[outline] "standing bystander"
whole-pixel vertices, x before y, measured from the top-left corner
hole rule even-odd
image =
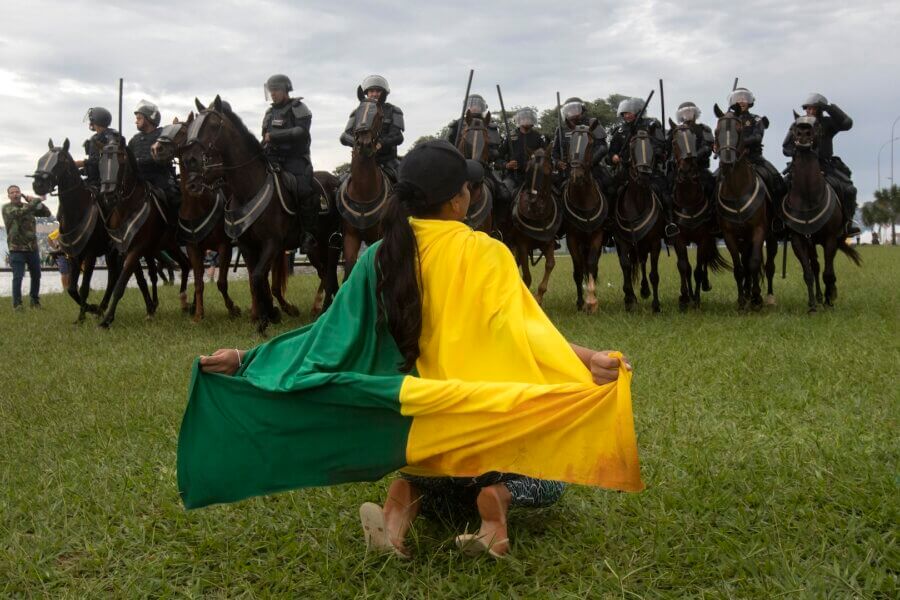
[[[26,265],[30,276],[30,293],[31,307],[40,308],[39,292],[40,288],[40,260],[37,243],[35,218],[51,216],[50,210],[44,205],[41,198],[24,196],[18,185],[10,185],[7,190],[10,202],[2,206],[2,219],[6,229],[10,263],[13,271],[12,299],[14,309],[21,309],[22,302],[21,287]]]
[[[70,279],[70,262],[69,258],[63,250],[59,240],[60,231],[58,227],[48,235],[48,244],[50,248],[50,257],[57,266],[59,271],[63,291],[68,290]]]

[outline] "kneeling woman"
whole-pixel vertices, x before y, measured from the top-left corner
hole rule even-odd
[[[456,539],[463,551],[501,556],[508,552],[506,513],[510,506],[542,506],[556,501],[565,481],[627,491],[642,490],[630,398],[630,367],[619,353],[590,350],[566,343],[521,282],[513,257],[503,244],[462,224],[469,202],[468,182],[482,178],[481,166],[465,159],[447,142],[420,143],[401,163],[398,184],[383,217],[383,239],[366,252],[328,310],[316,323],[280,336],[246,352],[224,348],[195,362],[187,410],[179,437],[178,476],[181,495],[188,509],[301,487],[376,480],[400,468],[402,477],[392,483],[384,508],[368,502],[359,509],[369,547],[408,556],[404,538],[423,503],[474,502],[483,520],[479,532]]]

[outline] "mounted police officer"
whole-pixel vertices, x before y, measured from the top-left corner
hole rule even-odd
[[[84,142],[84,148],[87,159],[75,161],[76,166],[83,168],[87,185],[93,189],[95,193],[100,189],[100,173],[99,168],[101,151],[102,147],[116,140],[123,140],[122,134],[110,127],[112,120],[112,115],[108,110],[102,107],[93,107],[87,111],[84,120],[88,122],[90,130],[94,132],[93,136]]]
[[[787,191],[781,174],[763,155],[763,139],[765,131],[768,126],[768,121],[767,117],[755,115],[748,110],[754,106],[755,97],[751,91],[745,88],[736,88],[729,97],[728,103],[731,111],[741,118],[743,142],[749,159],[765,183],[772,201],[780,203]]]
[[[310,133],[312,114],[301,98],[292,98],[289,93],[294,89],[287,75],[277,74],[270,76],[265,85],[266,94],[271,100],[271,105],[264,115],[262,127],[263,145],[267,157],[272,164],[294,175],[296,179],[301,231],[301,250],[307,254],[314,243],[313,234],[316,230],[319,206],[313,191],[313,169],[311,164],[310,151],[311,140]]]
[[[136,127],[138,131],[128,142],[128,147],[135,159],[140,177],[162,190],[169,205],[177,209],[181,199],[180,190],[177,184],[173,161],[166,163],[156,162],[151,153],[151,148],[163,130],[159,127],[161,116],[157,106],[145,100],[141,100],[134,111]]]
[[[552,157],[557,168],[563,179],[567,178],[568,169],[569,143],[577,125],[589,125],[591,120],[588,116],[584,101],[577,97],[571,97],[564,102],[561,110],[564,121],[556,130],[553,139]],[[607,133],[603,126],[598,124],[591,133],[594,139],[591,161],[591,172],[604,189],[608,189],[611,182],[611,177],[602,163],[608,152]],[[558,146],[562,136],[562,148]]]
[[[680,231],[674,222],[672,201],[663,169],[667,155],[666,142],[661,123],[654,118],[644,116],[638,117],[644,109],[645,101],[639,98],[626,98],[619,103],[617,114],[623,120],[611,131],[609,146],[609,162],[620,169],[617,177],[619,188],[616,198],[624,192],[628,166],[630,161],[630,140],[639,131],[646,131],[654,151],[653,171],[650,178],[650,186],[662,202],[666,220],[665,235],[672,238]]]
[[[485,177],[493,193],[495,200],[503,206],[508,205],[511,201],[511,195],[506,187],[500,183],[493,169],[504,170],[507,163],[501,157],[502,138],[496,122],[492,121],[486,124],[488,133],[488,163],[485,169]],[[478,94],[472,94],[467,98],[466,112],[478,118],[486,119],[488,115],[488,105],[482,96]],[[462,134],[460,128],[465,126],[460,124],[459,119],[454,119],[448,126],[448,132],[446,138],[453,145],[457,144],[457,133]]]
[[[400,108],[386,101],[390,91],[389,83],[382,75],[368,75],[357,88],[357,96],[360,101],[366,98],[378,101],[382,106],[383,116],[381,133],[377,152],[375,157],[376,161],[392,180],[396,181],[399,162],[397,148],[404,140],[404,133],[405,126],[403,113]],[[356,117],[356,109],[351,113],[344,131],[340,138],[341,144],[352,148],[354,144],[353,129]]]
[[[696,158],[701,170],[701,180],[704,191],[709,199],[713,196],[715,186],[715,179],[710,170],[710,157],[712,153],[715,140],[712,130],[708,125],[698,122],[702,111],[692,102],[688,101],[679,105],[675,115],[679,124],[687,127],[694,135],[696,139]],[[673,147],[675,128],[667,132],[667,147],[670,163],[668,171],[670,189],[673,183],[675,171]]]
[[[513,118],[513,122],[516,127],[510,134],[509,140],[505,140],[500,149],[500,159],[506,174],[503,183],[512,194],[523,184],[526,166],[532,154],[538,149],[544,148],[547,144],[547,138],[536,128],[537,116],[533,109],[526,107],[517,111]]]
[[[853,120],[836,105],[830,104],[822,94],[811,93],[802,106],[807,116],[815,117],[819,133],[819,141],[816,149],[821,167],[826,179],[841,196],[845,223],[844,230],[847,236],[859,236],[860,230],[853,221],[857,203],[857,191],[851,179],[852,172],[840,158],[834,155],[833,139],[837,133],[850,130],[853,125]],[[794,157],[795,148],[791,133],[788,132],[783,143],[783,152],[785,156]],[[790,173],[791,165],[788,165],[787,186],[790,187]]]

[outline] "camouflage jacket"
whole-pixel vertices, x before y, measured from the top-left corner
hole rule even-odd
[[[11,202],[4,205],[2,209],[2,219],[7,232],[8,251],[36,251],[38,248],[36,234],[36,217],[48,217],[52,214],[39,198],[33,201],[16,204]]]

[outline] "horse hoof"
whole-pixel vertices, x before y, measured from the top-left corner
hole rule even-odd
[[[97,305],[91,304],[86,304],[85,307],[84,311],[87,313],[97,314],[99,313],[99,309]]]
[[[704,282],[702,285],[702,289],[703,291],[708,292],[712,290],[711,286],[708,282]]]
[[[809,314],[813,314],[817,312],[817,308],[815,306],[811,306],[810,308],[809,306],[807,313]]]
[[[99,322],[97,326],[102,329],[107,330],[110,328],[111,323],[105,320],[104,320],[100,322]]]
[[[661,312],[661,308],[659,303],[655,301],[652,305],[652,311],[655,313],[659,313]]]
[[[679,302],[679,311],[683,313],[687,311],[689,304],[686,302]]]
[[[292,317],[296,317],[300,316],[300,312],[298,308],[291,304],[287,304],[282,307],[285,314]]]
[[[191,320],[192,323],[197,324],[201,323],[203,321],[204,315],[202,314],[194,314]]]
[[[269,323],[277,324],[281,324],[281,311],[277,308],[273,308],[271,315],[269,319]]]
[[[241,316],[242,312],[240,308],[236,306],[232,306],[234,307],[229,308],[229,317],[232,318],[236,318]]]
[[[646,299],[650,297],[651,296],[651,292],[649,288],[646,288],[646,289],[642,287],[640,291],[640,295],[642,299]]]
[[[626,312],[634,312],[636,305],[637,304],[633,302],[631,303],[627,303],[625,304],[625,308]]]
[[[774,294],[768,294],[766,297],[765,304],[768,306],[776,306],[777,304]]]
[[[587,303],[584,308],[584,312],[587,314],[592,315],[597,313],[599,304],[596,302],[592,303]]]

